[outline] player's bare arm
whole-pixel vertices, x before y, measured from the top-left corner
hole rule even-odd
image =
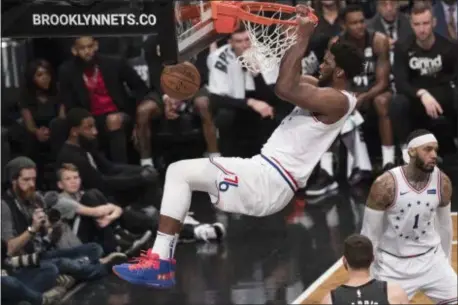
[[[374,38],[374,51],[377,56],[376,71],[376,81],[374,86],[367,92],[363,93],[358,96],[358,101],[361,102],[367,101],[371,101],[380,94],[387,90],[389,83],[389,77],[391,70],[391,66],[390,62],[389,57],[390,46],[388,37],[382,34],[377,32]]]
[[[309,84],[313,86],[317,87],[318,85],[319,80],[316,78],[310,75],[302,75],[300,79],[301,85],[302,83],[307,84]]]
[[[333,304],[332,301],[331,295],[332,294],[328,293],[322,298],[324,299],[322,299],[320,304]]]
[[[387,291],[389,304],[409,304],[409,300],[407,295],[405,291],[399,285],[395,283],[389,282],[387,285]]]
[[[367,236],[372,242],[375,249],[378,245],[378,243],[383,233],[383,224],[386,210],[391,206],[395,198],[395,179],[387,172],[376,179],[371,188],[368,198],[365,210],[361,234]]]
[[[298,7],[298,38],[296,44],[291,47],[285,54],[281,61],[279,75],[275,89],[276,94],[281,98],[297,106],[322,115],[334,115],[337,113],[344,115],[348,109],[349,105],[346,96],[334,89],[328,88],[318,88],[314,85],[307,83],[301,82],[301,60],[308,46],[310,38],[313,33],[315,25],[310,19],[301,14],[299,6]]]
[[[390,173],[386,172],[376,179],[371,188],[367,201],[367,207],[371,209],[381,211],[385,211],[393,202],[395,198],[395,181],[393,177]]]
[[[451,201],[452,193],[452,184],[450,179],[445,173],[441,172],[441,191],[440,189],[441,194],[441,198],[440,207],[445,207],[449,205]]]

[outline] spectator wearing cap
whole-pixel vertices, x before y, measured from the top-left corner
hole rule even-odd
[[[125,260],[126,256],[115,253],[102,258],[103,250],[99,245],[91,243],[65,249],[57,249],[57,244],[62,235],[61,222],[57,219],[52,219],[55,215],[50,212],[45,205],[43,198],[35,189],[36,177],[36,165],[32,160],[26,157],[18,157],[7,163],[6,174],[10,183],[9,189],[2,195],[1,212],[1,236],[7,243],[7,255],[12,256],[22,254],[30,254],[39,252],[41,260],[55,265],[61,274],[71,275],[77,280],[89,280],[98,278],[111,272],[111,266]]]

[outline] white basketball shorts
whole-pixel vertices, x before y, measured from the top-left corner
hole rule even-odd
[[[382,251],[377,251],[375,261],[372,269],[374,277],[380,280],[395,282],[399,284],[407,292],[410,301],[419,290],[426,295],[435,303],[440,304],[457,304],[457,275],[451,265],[449,260],[444,253],[440,245],[438,247],[423,255],[411,258],[398,258]]]
[[[258,155],[250,159],[220,157],[211,159],[212,164],[218,168],[219,172],[215,180],[215,184],[218,191],[218,196],[210,195],[213,204],[220,210],[232,213],[236,213],[259,217],[270,215],[280,211],[288,205],[298,188],[294,179],[281,165],[278,161],[262,155]]]

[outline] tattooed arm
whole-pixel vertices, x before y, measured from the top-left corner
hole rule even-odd
[[[452,193],[452,185],[450,180],[448,176],[441,171],[440,183],[441,187],[440,191],[441,197],[441,201],[437,209],[436,220],[436,229],[440,236],[441,240],[441,244],[445,254],[450,258],[451,254],[452,247],[453,231],[453,226],[451,216],[451,204],[450,204]]]
[[[385,215],[385,210],[393,203],[395,196],[395,182],[393,176],[388,171],[375,180],[371,188],[368,198],[365,210],[361,234],[367,236],[372,242],[375,249],[378,245],[379,240],[383,233],[383,222]]]

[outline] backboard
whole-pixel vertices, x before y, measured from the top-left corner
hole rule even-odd
[[[174,2],[175,26],[177,41],[178,57],[179,61],[190,59],[206,48],[212,43],[215,42],[224,37],[216,32],[213,21],[212,14],[211,1],[205,1],[179,0]]]

